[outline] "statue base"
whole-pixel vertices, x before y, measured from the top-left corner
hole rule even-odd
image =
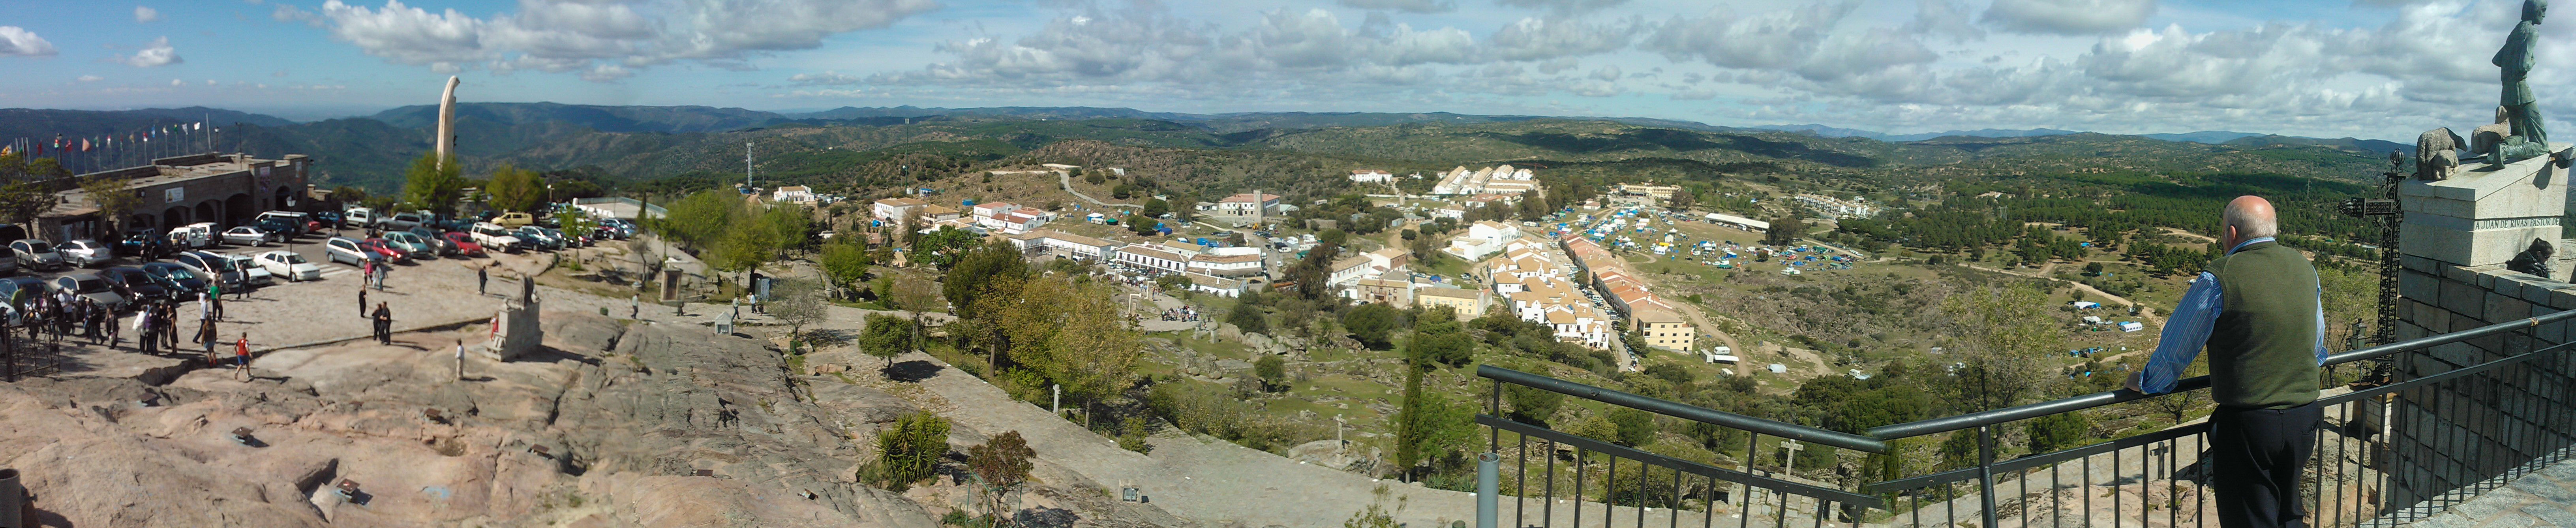
[[[2479,266],[2505,263],[2529,247],[2534,238],[2557,244],[2562,234],[2562,220],[2567,211],[2566,170],[2554,166],[2549,155],[2498,164],[2485,160],[2464,160],[2451,178],[2438,181],[2408,179],[2400,183],[2398,193],[2405,216],[2399,246],[2401,253],[2461,266]],[[2567,149],[2567,144],[2552,144],[2548,150]]]
[[[499,361],[512,361],[537,354],[542,350],[543,331],[539,325],[539,303],[533,300],[522,302],[508,302],[497,314],[492,339],[481,349],[485,358]]]

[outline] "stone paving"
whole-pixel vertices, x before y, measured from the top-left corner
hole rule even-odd
[[[2402,520],[2411,516],[2403,512],[2369,524],[2377,526],[2409,526],[2421,528],[2513,528],[2543,526],[2562,527],[2576,526],[2576,460],[2565,457],[2568,453],[2561,451],[2556,462],[2514,479],[2500,479],[2481,484],[2502,484],[2497,487],[2444,509],[2429,504],[2416,506],[2413,511],[2440,511],[2435,514],[2410,523]]]

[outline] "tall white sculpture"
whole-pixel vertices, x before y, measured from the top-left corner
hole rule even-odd
[[[451,76],[447,81],[440,103],[435,143],[436,164],[443,170],[443,164],[452,156],[453,142],[453,129],[455,97],[455,91],[460,82],[459,77]]]

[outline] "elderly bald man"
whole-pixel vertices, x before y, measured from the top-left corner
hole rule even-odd
[[[2320,366],[2325,356],[2319,280],[2311,262],[2296,250],[2276,243],[2277,215],[2270,202],[2258,196],[2242,196],[2230,201],[2223,211],[2225,255],[2211,262],[2195,280],[2169,318],[2148,364],[2126,382],[2130,390],[2153,394],[2171,391],[2184,368],[2207,348],[2216,409],[2210,417],[2209,454],[2221,527],[2304,527],[2298,480],[2315,441],[2315,426],[2322,418],[2322,409],[2313,403],[2318,398]]]

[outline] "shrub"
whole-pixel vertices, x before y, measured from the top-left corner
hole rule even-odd
[[[887,489],[900,492],[914,483],[933,476],[940,460],[947,452],[947,441],[950,425],[947,420],[926,412],[899,417],[893,426],[879,432],[876,443],[879,453],[873,469],[864,466],[860,472],[861,479]]]

